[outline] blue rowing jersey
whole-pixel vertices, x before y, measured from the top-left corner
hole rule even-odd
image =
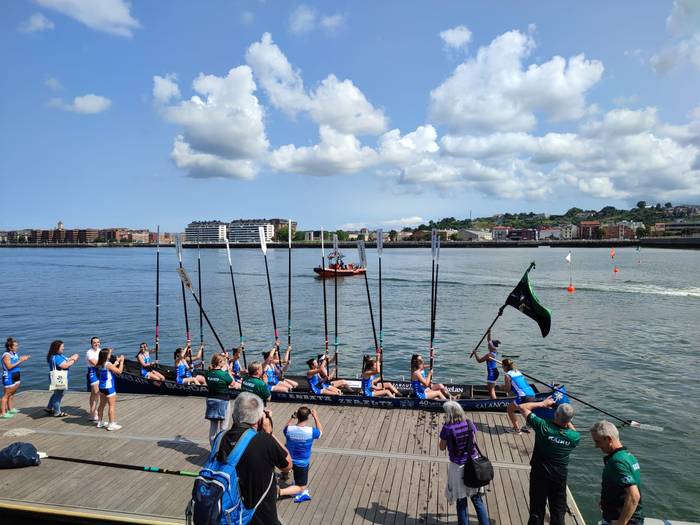
[[[425,392],[427,388],[421,382],[416,380],[412,380],[411,383],[412,390],[415,396],[421,399],[425,399],[426,395]],[[426,379],[426,373],[424,368],[421,372],[422,377]]]
[[[99,388],[103,390],[108,390],[114,388],[114,376],[112,372],[105,366],[98,368],[99,374]]]
[[[368,378],[362,378],[362,393],[364,396],[371,397],[373,396],[373,392],[372,388],[373,382],[377,375],[373,375]]]
[[[267,383],[270,387],[276,385],[280,382],[274,365],[268,365],[265,370],[267,377]]]
[[[316,427],[291,425],[292,426],[285,427],[283,432],[286,439],[286,446],[292,459],[294,466],[301,467],[308,467],[311,456],[313,441],[321,437],[321,433]]]
[[[143,355],[143,361],[145,365],[147,365],[151,364],[151,361],[150,354],[146,352],[145,352],[141,355]],[[150,371],[150,369],[142,366],[141,369],[141,373],[143,377],[146,377]]]
[[[490,346],[489,356],[492,358],[487,360],[487,370],[497,370],[498,362],[497,364],[496,359],[498,359],[498,352],[495,350],[491,350]]]
[[[193,377],[187,363],[183,362],[179,362],[181,363],[176,366],[176,384],[182,384],[185,378]]]
[[[240,375],[241,370],[241,366],[238,359],[232,362],[232,369],[233,375],[235,380],[240,381],[241,379],[241,373]]]
[[[13,365],[16,363],[19,363],[19,355],[15,352],[11,352],[7,351],[2,354],[2,381],[4,386],[11,386],[15,382],[13,378],[19,375],[20,371],[20,367],[19,364],[13,368],[10,369],[6,367],[5,360],[6,356],[9,356],[10,364]]]
[[[68,360],[63,354],[54,354],[49,362],[49,371],[56,370],[64,370],[59,366]],[[68,372],[67,379],[69,375],[69,369],[64,369]]]
[[[535,393],[531,386],[528,384],[525,378],[520,371],[516,370],[507,371],[507,375],[511,378],[511,389],[514,394],[518,397],[535,396]]]

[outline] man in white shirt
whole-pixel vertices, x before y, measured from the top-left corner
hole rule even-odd
[[[90,392],[89,409],[89,418],[93,421],[98,421],[97,410],[100,396],[99,391],[99,377],[97,371],[96,366],[101,348],[100,345],[100,339],[97,337],[91,337],[91,348],[87,350],[86,355],[87,373],[86,378],[87,388]]]

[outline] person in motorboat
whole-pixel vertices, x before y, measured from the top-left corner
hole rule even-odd
[[[432,383],[433,370],[426,371],[423,359],[420,354],[413,354],[411,358],[411,384],[413,395],[421,399],[432,399],[443,400],[452,398],[446,389],[443,384],[438,384]]]
[[[375,356],[365,355],[363,359],[362,386],[362,395],[368,397],[395,397],[400,394],[397,388],[388,381],[380,383],[380,355],[378,351]]]

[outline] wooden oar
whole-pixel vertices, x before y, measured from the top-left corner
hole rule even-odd
[[[190,471],[165,469],[160,467],[131,465],[126,464],[76,458],[50,455],[39,451],[40,458],[45,459],[49,459],[61,461],[99,466],[123,469],[166,474],[190,477],[197,477],[199,473]]]
[[[431,278],[430,325],[429,358],[429,368],[432,373],[434,362],[434,343],[435,321],[435,316],[436,312],[435,307],[436,289],[437,285],[436,280],[436,256],[438,252],[438,248],[439,238],[436,229],[432,229],[431,234],[432,266]]]
[[[383,241],[383,229],[378,229],[376,233],[376,244],[378,256],[379,293],[379,355],[380,375],[380,379],[383,389],[384,387],[383,372],[384,371],[383,362],[383,320],[382,297],[382,263]]]
[[[275,341],[276,343],[279,337],[276,321],[273,298],[270,281],[269,270],[266,253],[267,253],[267,243],[265,235],[265,231],[263,227],[259,225],[259,236],[261,249],[263,253],[264,257],[265,266],[270,302],[271,307]]]
[[[227,253],[229,264],[230,272],[236,316],[239,334],[239,346],[243,346],[245,339],[243,335],[237,298],[233,268],[232,267],[232,260],[230,251],[230,247],[229,242],[227,237],[225,240]],[[247,366],[245,350],[246,349],[242,348],[242,355],[244,363],[244,368],[247,369]]]
[[[183,303],[184,313],[186,332],[186,338],[187,346],[189,346],[191,341],[189,325],[189,320],[188,316],[185,290],[185,286],[183,282],[181,282],[181,286]],[[179,263],[179,268],[183,270],[182,257],[182,241],[180,236],[176,236],[176,247]],[[191,352],[188,360],[191,368],[192,365]]]
[[[292,281],[292,222],[290,218],[288,222],[288,346],[291,346],[292,328],[292,289],[291,285]],[[291,360],[291,350],[289,356]]]
[[[156,272],[156,305],[155,328],[155,360],[158,361],[159,344],[159,310],[160,306],[159,301],[159,279],[160,257],[160,230],[158,224],[157,231],[157,248],[156,253],[157,257]]]
[[[339,344],[338,333],[338,298],[337,273],[340,260],[340,256],[338,238],[338,234],[333,234],[333,246],[335,254],[334,279],[334,351],[335,373],[335,377],[339,377],[338,372],[338,348]]]
[[[328,329],[327,308],[327,304],[325,272],[325,259],[324,236],[324,232],[321,228],[321,250],[322,252],[321,277],[323,289],[323,304],[325,347],[325,355],[326,361],[328,358],[329,342]]]
[[[178,268],[177,270],[183,284],[185,288],[189,289],[195,301],[199,307],[204,319],[215,337],[223,353],[227,352],[222,342],[202,306],[200,300],[197,296],[193,289],[191,281],[188,276],[184,268]]]

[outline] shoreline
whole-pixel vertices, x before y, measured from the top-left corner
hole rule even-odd
[[[440,248],[531,248],[542,247],[565,248],[592,248],[631,247],[675,249],[689,249],[700,250],[700,236],[692,237],[671,237],[645,238],[636,240],[614,239],[588,240],[579,239],[565,240],[523,241],[444,241]],[[11,244],[0,244],[0,248],[155,248],[157,244],[149,243],[15,243]],[[430,241],[401,241],[393,242],[385,241],[383,245],[384,249],[427,248],[432,247]],[[183,248],[189,249],[198,248],[209,248],[218,249],[225,248],[225,243],[183,243]],[[294,249],[317,249],[321,247],[320,241],[298,241],[292,244]],[[259,249],[259,243],[253,243],[231,243],[230,248],[235,249]],[[267,242],[268,248],[274,248],[287,249],[287,242]],[[339,241],[339,248],[356,248],[356,241]],[[376,248],[376,241],[366,241],[366,248]],[[175,248],[175,243],[170,244],[161,244],[160,248]]]

